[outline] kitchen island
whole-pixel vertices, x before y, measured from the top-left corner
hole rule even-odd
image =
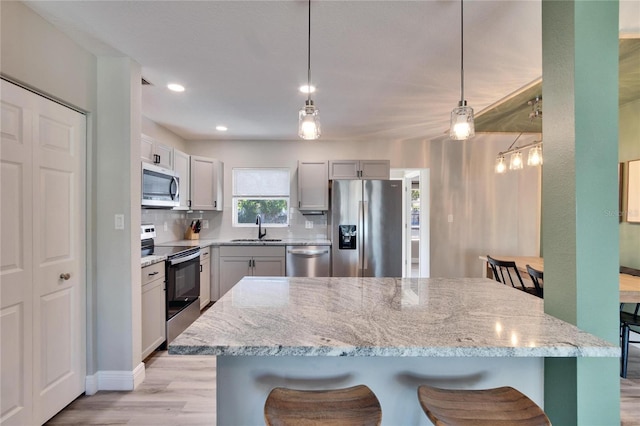
[[[420,408],[416,395],[417,386],[422,383],[455,388],[478,388],[508,385],[516,387],[543,406],[543,361],[545,357],[619,357],[618,347],[544,313],[541,299],[484,278],[420,279],[373,278],[286,278],[246,277],[168,346],[170,354],[208,354],[217,356],[217,415],[219,425],[263,425],[263,404],[269,391],[276,386],[313,389],[344,387],[362,383],[368,385],[380,399],[383,411],[383,424],[430,424]]]

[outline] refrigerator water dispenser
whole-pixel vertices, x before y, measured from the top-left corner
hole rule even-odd
[[[339,225],[339,249],[354,250],[356,249],[356,225]]]

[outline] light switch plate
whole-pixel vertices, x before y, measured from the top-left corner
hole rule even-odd
[[[313,227],[313,222],[311,221],[305,221],[305,228],[308,229],[312,229]]]
[[[207,220],[203,220],[202,223],[202,228],[204,229],[208,229],[209,227],[209,221]]]
[[[124,214],[115,214],[115,229],[118,230],[124,230]]]

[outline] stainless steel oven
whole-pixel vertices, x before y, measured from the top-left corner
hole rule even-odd
[[[199,296],[200,292],[200,247],[170,246],[155,246],[153,239],[156,235],[154,225],[150,224],[142,226],[141,238],[142,242],[142,256],[155,255],[166,256],[165,266],[166,292],[166,341],[167,345],[200,316]]]

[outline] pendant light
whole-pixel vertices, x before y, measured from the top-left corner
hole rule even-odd
[[[464,98],[464,59],[463,51],[464,47],[463,30],[463,0],[461,0],[461,99],[457,107],[453,109],[451,113],[450,130],[450,138],[454,140],[467,140],[475,135],[473,108],[469,107],[466,100]]]
[[[302,139],[309,140],[314,140],[320,138],[320,123],[318,114],[318,110],[315,106],[311,97],[311,90],[308,90],[308,97],[303,108],[299,112],[299,123],[298,134]],[[310,50],[311,26],[311,0],[308,0],[308,7],[309,11],[308,16],[308,82],[307,87],[311,88]]]

